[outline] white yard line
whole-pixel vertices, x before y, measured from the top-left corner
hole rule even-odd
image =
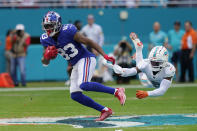
[[[69,90],[69,88],[65,87],[31,87],[27,88],[0,88],[0,92],[4,92],[15,91],[13,92],[17,91],[15,92],[20,91],[46,91],[61,90]]]
[[[67,87],[31,87],[27,88],[0,88],[0,92],[10,92],[25,91],[46,91],[61,90],[69,90],[69,88]],[[131,88],[145,88],[141,85],[114,85],[110,87],[118,88],[116,87]],[[197,83],[195,84],[172,84],[172,87],[197,87]]]

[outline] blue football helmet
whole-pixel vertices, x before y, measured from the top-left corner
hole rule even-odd
[[[62,23],[61,16],[57,13],[53,11],[49,11],[43,18],[42,25],[43,30],[47,33],[48,36],[52,37],[59,32],[62,26]]]

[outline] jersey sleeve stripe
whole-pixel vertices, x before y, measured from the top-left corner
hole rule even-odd
[[[88,69],[88,65],[89,61],[87,57],[86,60],[87,62],[86,63],[85,76],[85,83],[87,80]]]

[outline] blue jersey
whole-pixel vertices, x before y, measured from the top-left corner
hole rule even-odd
[[[91,57],[95,57],[95,55],[91,53],[85,48],[84,48],[82,44],[74,40],[74,35],[76,34],[77,30],[77,29],[74,25],[70,24],[65,24],[67,25],[63,25],[60,31],[56,41],[51,37],[47,36],[47,34],[45,33],[41,35],[40,40],[41,44],[45,47],[50,46],[54,46],[58,49],[58,53],[68,61],[72,66],[76,64],[81,58]]]

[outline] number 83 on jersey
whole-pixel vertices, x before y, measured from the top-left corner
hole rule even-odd
[[[64,48],[59,48],[58,51],[62,57],[63,57],[67,60],[69,60],[74,57],[78,54],[78,51],[72,43],[68,43],[68,44],[63,47]]]

